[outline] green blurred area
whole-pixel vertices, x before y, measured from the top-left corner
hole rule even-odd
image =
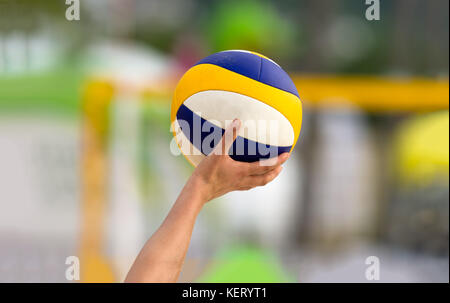
[[[79,69],[67,67],[41,73],[2,77],[0,75],[0,112],[12,113],[16,112],[25,113],[34,113],[38,112],[59,114],[66,115],[79,115],[81,107],[81,97],[83,82],[85,78],[85,74]]]
[[[296,30],[292,23],[288,19],[283,17],[273,6],[261,2],[248,0],[239,1],[238,0],[220,2],[215,8],[208,19],[208,25],[206,29],[207,38],[214,52],[230,49],[241,49],[258,51],[263,52],[268,56],[277,55],[275,56],[285,55],[297,42],[293,43],[297,37],[295,37]]]
[[[206,283],[281,283],[294,282],[294,280],[288,276],[276,258],[268,251],[261,248],[243,245],[245,246],[241,246],[231,247],[219,253],[214,261],[198,281]]]

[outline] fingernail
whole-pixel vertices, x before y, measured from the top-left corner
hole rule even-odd
[[[233,127],[239,127],[240,125],[240,120],[236,118],[237,119],[234,119],[232,123]]]

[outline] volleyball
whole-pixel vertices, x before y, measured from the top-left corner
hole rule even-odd
[[[240,50],[230,50],[216,53],[202,59],[189,69],[182,77],[176,87],[171,108],[171,114],[172,130],[178,147],[190,163],[196,167],[205,156],[209,155],[220,140],[227,126],[233,119],[238,118],[241,122],[241,127],[233,144],[228,153],[235,161],[252,162],[275,157],[285,152],[291,152],[295,145],[300,133],[302,121],[302,103],[295,85],[287,73],[274,61],[258,53]]]

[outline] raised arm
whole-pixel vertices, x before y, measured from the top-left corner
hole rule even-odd
[[[214,151],[199,164],[185,185],[172,208],[162,224],[146,243],[139,254],[126,277],[125,282],[177,282],[189,244],[192,232],[197,216],[205,203],[228,192],[238,190],[246,190],[269,183],[281,172],[281,166],[289,157],[288,153],[282,154],[270,165],[263,165],[259,162],[249,163],[234,161],[226,153],[236,138],[241,123],[236,118],[226,130],[220,143]]]

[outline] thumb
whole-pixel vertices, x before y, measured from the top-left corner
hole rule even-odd
[[[226,128],[221,140],[215,150],[216,154],[226,155],[237,137],[238,132],[241,126],[241,121],[238,119],[234,119],[230,125]]]

